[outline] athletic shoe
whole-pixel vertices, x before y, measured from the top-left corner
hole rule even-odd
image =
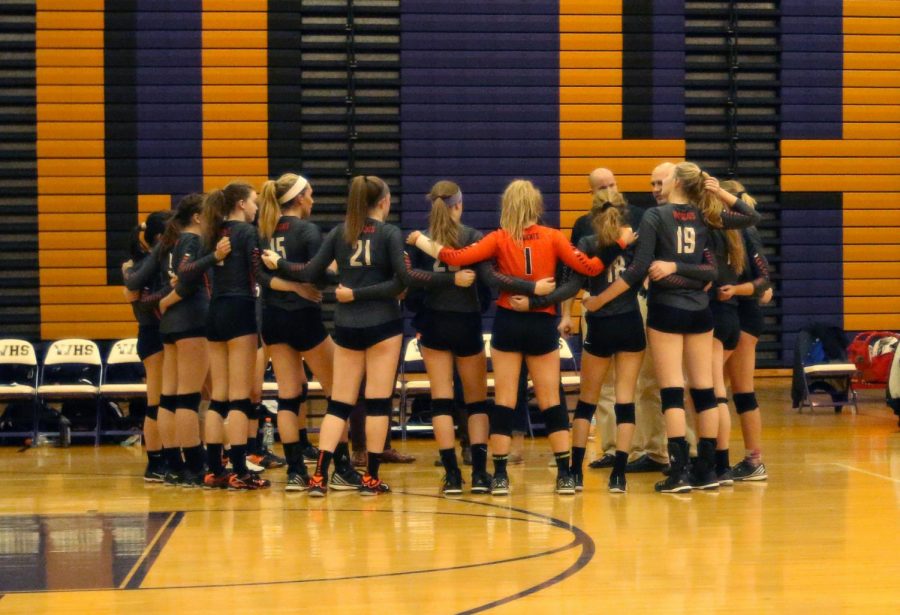
[[[359,494],[363,496],[373,496],[390,492],[390,487],[379,478],[373,478],[367,474],[362,477],[362,484],[359,490]]]
[[[150,483],[163,483],[166,475],[162,470],[150,469],[152,468],[148,467],[145,472],[143,476],[143,481]]]
[[[235,473],[229,473],[227,479],[227,489],[230,491],[244,491],[253,490],[254,488],[249,481],[237,476]]]
[[[472,481],[471,492],[474,494],[485,494],[490,493],[492,477],[488,472],[473,472],[472,477]]]
[[[308,487],[308,479],[309,477],[297,472],[289,472],[287,476],[287,481],[285,487],[285,492],[299,492],[306,491]]]
[[[204,476],[203,487],[206,489],[227,489],[229,485],[229,478],[230,474],[224,472],[217,475],[213,473],[208,473]]]
[[[251,472],[257,473],[261,473],[265,471],[264,467],[252,461],[251,457],[249,454],[246,459],[246,465],[247,469]]]
[[[442,487],[442,492],[444,496],[458,495],[462,495],[462,476],[459,469],[457,469],[448,471],[443,478]]]
[[[308,493],[310,497],[325,497],[328,487],[322,475],[317,474],[310,477],[308,484]]]
[[[254,454],[247,454],[247,461],[252,463],[265,469],[270,469],[284,467],[286,464],[286,460],[267,450],[262,455]]]
[[[621,474],[611,473],[608,484],[608,491],[611,493],[622,494],[626,493],[626,478],[625,474]]]
[[[185,470],[182,476],[182,480],[179,485],[183,488],[202,488],[204,483],[204,476],[201,474],[196,474],[188,470]]]
[[[170,471],[165,474],[164,480],[164,485],[170,487],[179,486],[183,481],[183,473],[178,471]]]
[[[693,489],[704,490],[713,490],[718,489],[719,485],[718,478],[714,470],[704,471],[705,472],[693,471],[688,476]]]
[[[767,480],[767,471],[765,465],[761,463],[755,467],[746,457],[732,468],[732,477],[734,481],[763,481]]]
[[[253,489],[262,489],[271,487],[271,482],[269,480],[262,478],[256,473],[251,472],[246,476],[241,479],[250,484]]]
[[[733,476],[732,470],[729,468],[722,472],[717,474],[717,478],[720,486],[733,486],[734,481]]]
[[[611,454],[604,454],[603,456],[589,463],[588,467],[591,469],[596,469],[609,468],[613,467],[615,460],[615,456]]]
[[[578,472],[576,473],[572,473],[572,476],[575,482],[575,492],[582,492],[584,487],[584,477],[582,472]]]
[[[576,482],[574,477],[570,474],[557,477],[556,486],[556,493],[560,495],[574,495],[576,492]]]
[[[490,491],[491,495],[498,496],[504,496],[509,494],[510,488],[509,480],[508,476],[502,475],[494,475],[491,480]]]
[[[362,485],[362,475],[351,466],[344,468],[335,468],[331,475],[330,482],[330,487],[337,491],[357,491]]]
[[[655,484],[655,491],[662,493],[685,493],[690,492],[693,488],[689,479],[686,470],[674,475],[670,474],[666,479]]]
[[[386,463],[409,464],[415,462],[416,458],[415,456],[404,454],[392,448],[387,448],[381,454],[381,462]]]
[[[654,472],[661,472],[666,469],[667,465],[666,463],[659,462],[653,459],[647,454],[646,454],[626,464],[625,473],[631,473]]]
[[[317,463],[319,454],[319,449],[311,444],[302,449],[301,453],[304,461],[304,463],[315,465]]]

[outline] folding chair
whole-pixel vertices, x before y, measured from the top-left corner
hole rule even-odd
[[[408,377],[410,373],[420,375],[425,373],[424,361],[417,338],[410,338],[405,346],[400,366],[399,378],[397,384],[400,391],[399,414],[402,440],[406,441],[409,429],[407,408],[410,397],[425,394],[430,394],[430,383],[427,379],[417,379],[413,380]],[[432,429],[428,426],[423,425],[412,429],[416,431],[426,431]]]
[[[852,363],[831,363],[803,366],[803,394],[797,411],[801,412],[805,406],[811,408],[820,407],[834,407],[837,413],[844,406],[850,406],[853,414],[858,412],[858,396],[853,387],[853,380],[857,373],[857,366]],[[813,398],[814,394],[828,395],[829,401],[820,401]],[[830,385],[828,381],[834,381],[838,383],[838,390]]]
[[[95,342],[89,340],[73,338],[54,341],[47,351],[43,365],[40,371],[40,383],[38,387],[38,396],[42,402],[52,402],[58,404],[57,412],[61,412],[61,402],[73,399],[88,399],[94,401],[94,407],[96,412],[100,387],[102,364],[99,348]],[[72,437],[86,437],[93,435],[95,445],[99,445],[99,426],[96,421],[94,432],[72,432]],[[36,437],[41,437],[41,432],[36,427]]]
[[[99,390],[97,428],[100,435],[132,435],[136,433],[135,429],[127,430],[103,430],[103,401],[113,402],[120,401],[130,402],[135,399],[145,399],[147,392],[145,367],[137,353],[137,338],[126,338],[114,343],[108,354],[105,366],[102,372]]]
[[[30,431],[16,431],[0,432],[0,437],[12,437],[17,438],[34,437],[38,412],[38,400],[37,396],[38,378],[38,366],[34,347],[27,341],[15,339],[2,339],[0,343],[0,420],[4,419],[9,402],[26,402],[32,410],[28,422],[31,427]]]

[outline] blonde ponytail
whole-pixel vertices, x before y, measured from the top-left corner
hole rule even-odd
[[[507,232],[514,241],[521,243],[526,225],[539,219],[543,213],[543,201],[541,193],[529,180],[516,179],[509,184],[503,193],[501,205],[500,227]]]
[[[263,185],[259,195],[259,203],[258,226],[260,237],[266,240],[270,239],[273,235],[280,215],[280,209],[277,202],[276,189],[276,182],[272,180],[267,180]]]
[[[625,198],[617,191],[605,188],[597,191],[594,194],[591,212],[593,228],[597,236],[599,247],[605,247],[611,245],[618,240],[621,227],[625,224],[625,212],[627,205]]]
[[[432,204],[429,216],[429,236],[436,242],[442,245],[454,248],[459,248],[459,223],[451,216],[450,207],[456,205],[456,201],[448,205],[448,201],[453,201],[458,195],[461,202],[461,192],[459,186],[455,183],[447,180],[437,182],[432,188],[428,197]]]

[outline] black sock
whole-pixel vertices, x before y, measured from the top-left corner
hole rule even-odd
[[[236,474],[239,477],[243,477],[247,475],[249,471],[246,465],[246,453],[247,449],[246,445],[238,445],[232,444],[228,454],[232,464],[232,472]]]
[[[722,450],[716,450],[715,454],[716,464],[716,470],[717,474],[721,474],[726,471],[730,469],[729,449]]]
[[[486,472],[487,454],[487,444],[472,444],[471,446],[472,462],[473,472],[478,472],[482,473]]]
[[[696,463],[694,464],[694,468],[698,476],[702,476],[707,472],[715,472],[716,468],[716,438],[704,438],[700,437],[698,441],[698,458]]]
[[[370,477],[374,479],[378,479],[378,471],[380,466],[381,458],[381,453],[374,453],[369,450],[367,457],[368,457],[367,466],[367,473]]]
[[[223,465],[222,458],[223,444],[219,443],[208,443],[206,447],[207,465],[210,473],[217,475],[221,475],[225,469]]]
[[[261,453],[259,446],[258,438],[254,435],[255,436],[248,436],[246,448],[248,454],[256,455]]]
[[[330,464],[335,453],[320,449],[318,461],[316,467],[315,474],[323,477],[327,477]]]
[[[304,429],[299,430],[299,442],[301,447],[305,448],[311,446],[311,443],[308,438],[308,430],[304,428]]]
[[[152,471],[158,471],[163,465],[162,450],[153,451],[147,450],[148,464],[148,469]]]
[[[613,474],[621,475],[625,475],[625,470],[628,460],[629,454],[624,451],[616,450],[615,455],[615,459],[613,467]]]
[[[507,476],[507,465],[508,455],[497,455],[493,455],[494,475],[497,476]]]
[[[571,469],[574,474],[583,474],[583,462],[587,448],[573,446],[571,456]]]
[[[197,446],[184,448],[183,451],[187,467],[193,474],[198,475],[202,474],[203,470],[203,450],[201,445],[197,445]]]
[[[336,469],[338,469],[342,472],[352,468],[352,463],[349,452],[349,446],[348,442],[344,442],[342,441],[337,444],[333,457]]]
[[[570,466],[571,456],[569,451],[565,451],[561,452],[555,452],[554,455],[556,461],[558,472],[558,477],[566,476],[570,473],[569,468]]]
[[[440,449],[439,452],[442,463],[446,472],[454,471],[458,472],[458,464],[455,452],[455,448],[448,449]]]
[[[668,448],[669,460],[672,470],[671,477],[677,472],[679,473],[685,470],[688,462],[688,445],[685,436],[668,438]]]
[[[177,472],[183,470],[184,464],[181,455],[181,450],[176,447],[171,448],[163,448],[162,453],[166,460],[169,472]]]
[[[299,443],[295,442],[291,443],[283,443],[283,446],[285,457],[287,464],[287,473],[300,473],[300,468],[299,466],[303,464],[302,457],[302,452]]]

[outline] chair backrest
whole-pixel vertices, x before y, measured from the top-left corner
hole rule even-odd
[[[35,349],[32,344],[24,340],[14,339],[1,339],[0,344],[0,386],[26,384],[30,386],[35,386],[37,381],[37,362]]]
[[[117,341],[110,349],[107,359],[107,365],[111,365],[131,363],[140,363],[141,361],[137,351],[137,338],[128,338]]]
[[[47,351],[42,370],[41,385],[64,384],[72,384],[77,383],[99,385],[101,374],[102,361],[99,348],[95,342],[89,340],[73,338],[60,340],[53,342]]]
[[[492,335],[489,331],[485,333],[482,333],[482,337],[484,344],[486,357],[489,361],[491,358],[491,343]]]
[[[414,337],[407,342],[404,353],[403,361],[407,363],[410,362],[422,361],[424,360],[420,349],[418,339]]]
[[[126,384],[143,383],[145,379],[145,371],[143,363],[137,353],[137,338],[127,338],[115,342],[108,353],[103,379],[103,384]]]

